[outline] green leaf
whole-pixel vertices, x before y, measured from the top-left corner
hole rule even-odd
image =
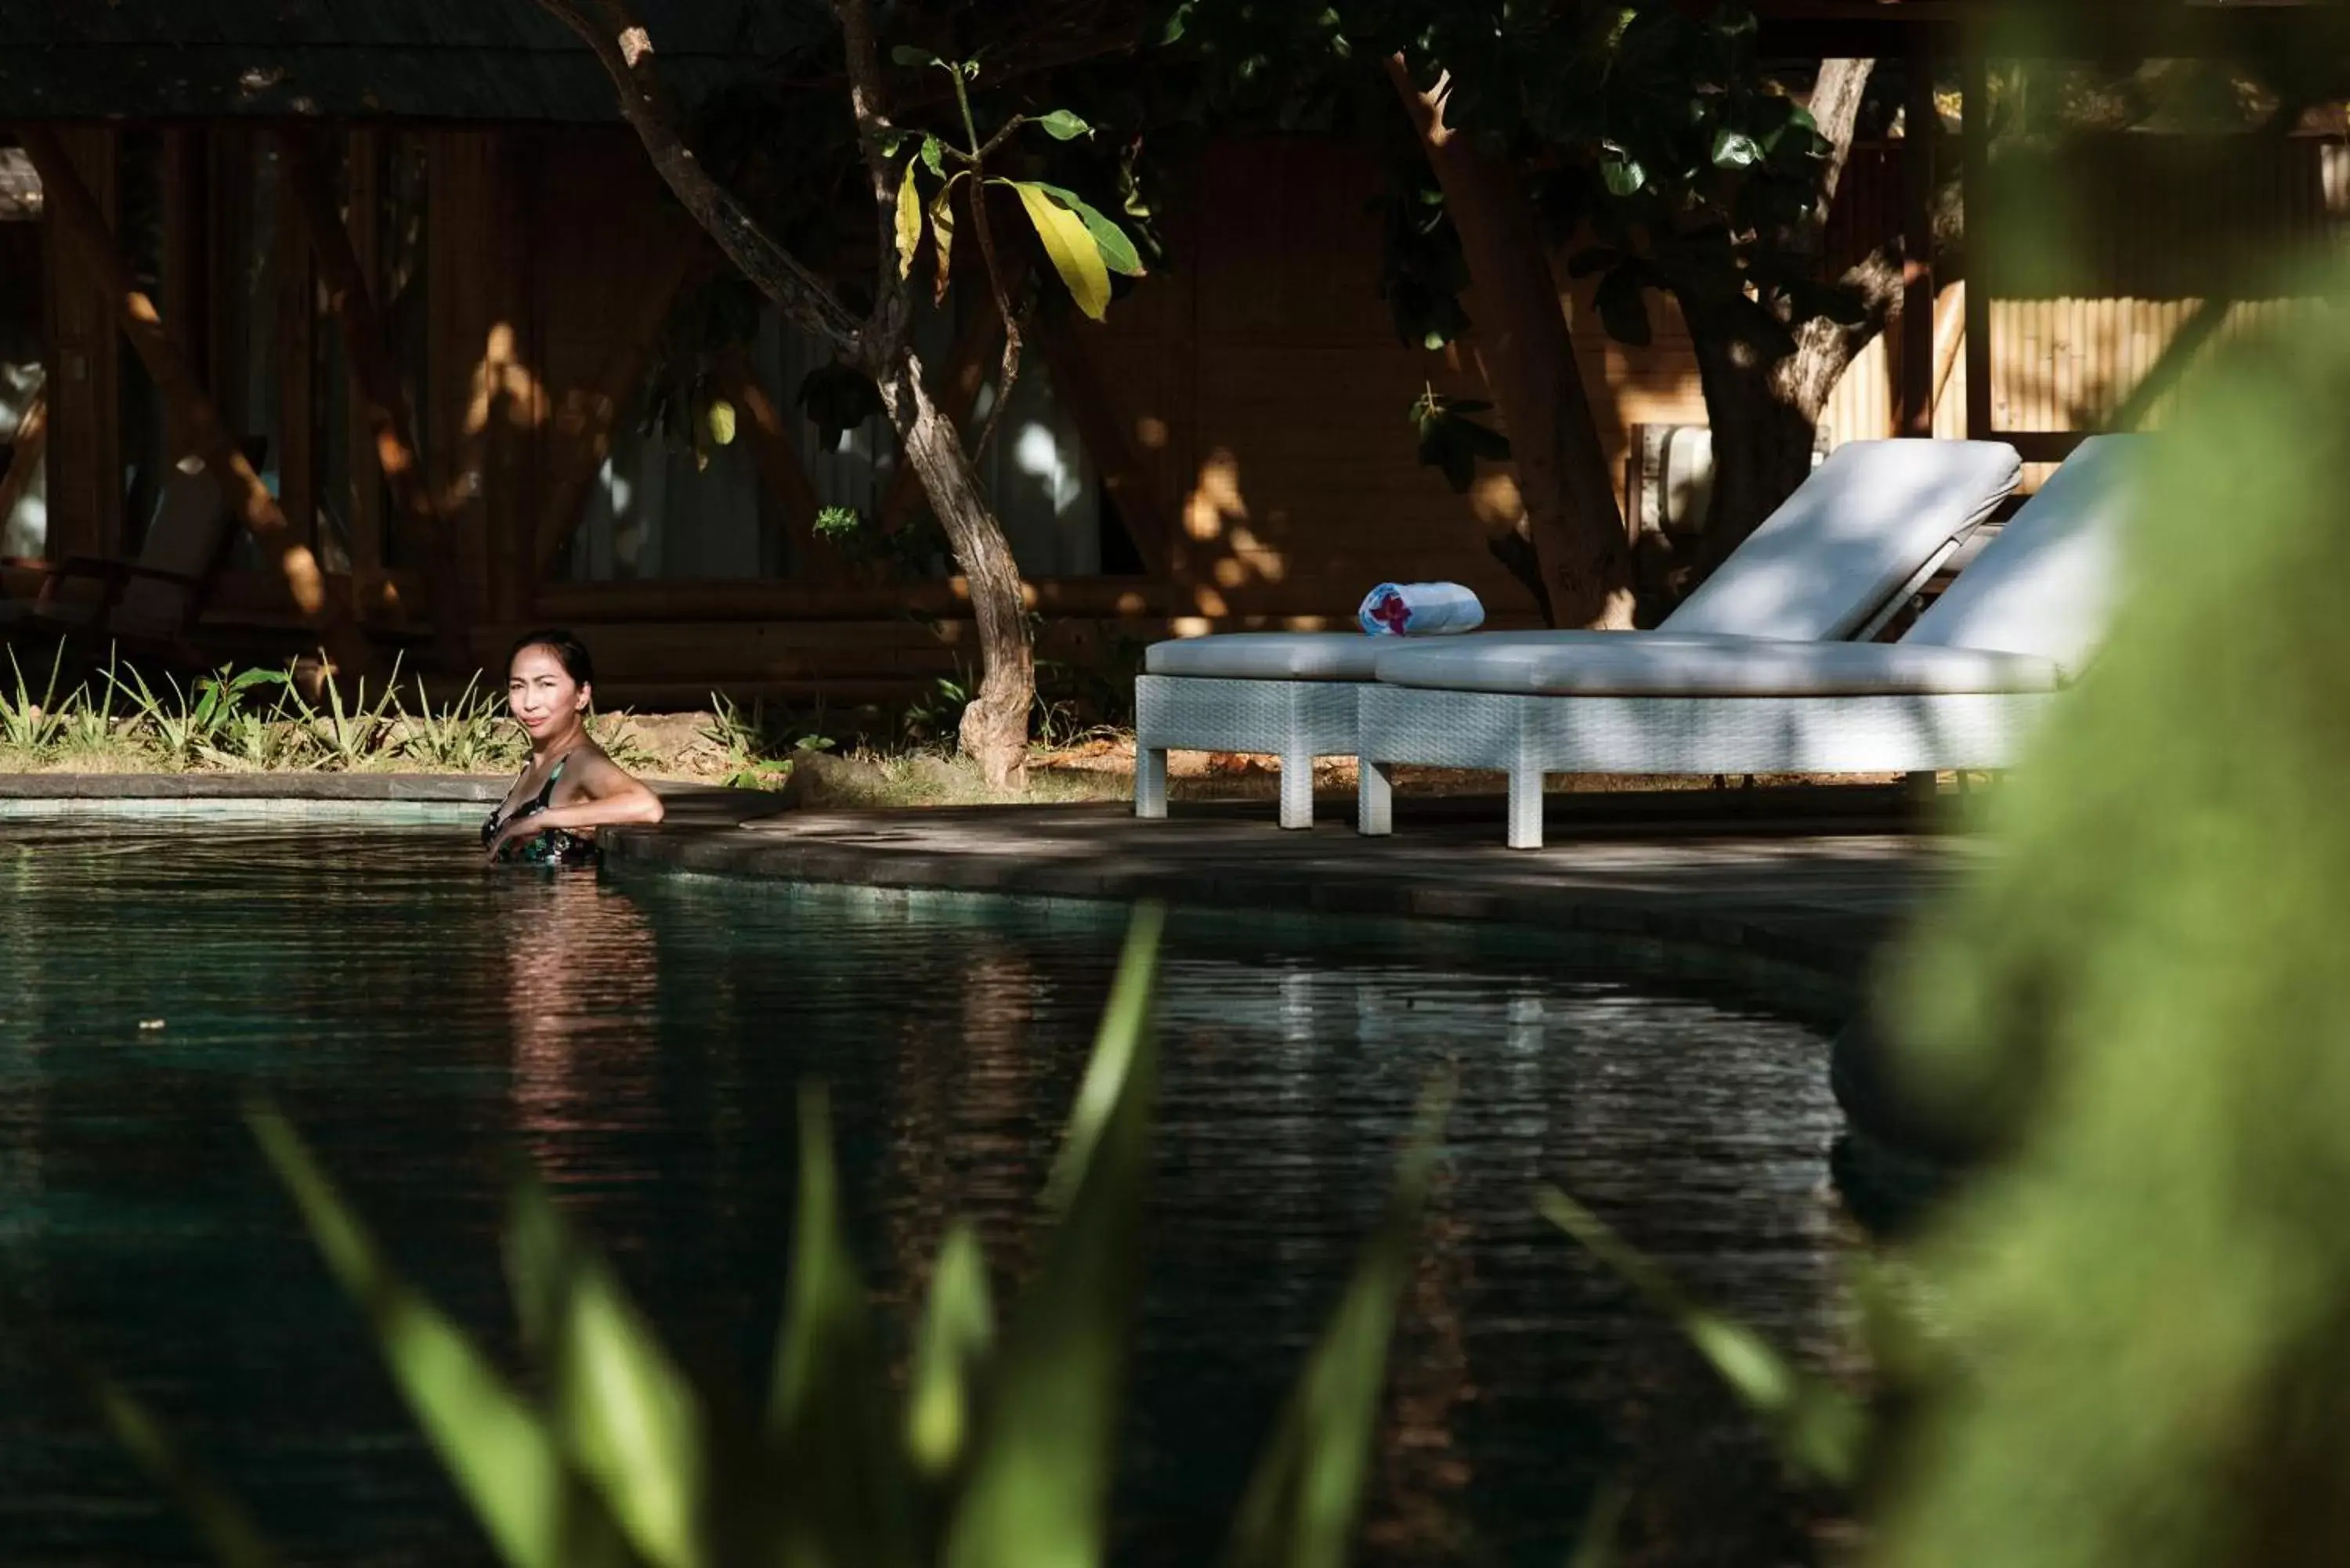
[[[208,1554],[224,1568],[276,1568],[281,1560],[240,1501],[209,1469],[186,1450],[153,1413],[124,1387],[74,1357],[70,1365],[121,1445],[178,1506]]]
[[[924,134],[920,148],[920,161],[934,176],[943,179],[945,175],[943,142],[935,135]]]
[[[967,1221],[958,1220],[949,1229],[934,1269],[922,1321],[916,1337],[907,1415],[907,1449],[917,1474],[934,1484],[956,1469],[968,1450],[974,1417],[974,1385],[994,1338],[993,1312],[978,1234]]]
[[[1075,212],[1095,242],[1108,270],[1127,276],[1145,276],[1145,269],[1135,245],[1118,224],[1066,188],[1039,182],[1037,186]]]
[[[922,234],[922,207],[916,182],[916,161],[909,160],[897,198],[895,220],[895,237],[899,272],[901,279],[910,275]]]
[[[1618,198],[1627,198],[1639,192],[1647,183],[1647,171],[1641,163],[1623,152],[1612,151],[1602,157],[1601,166],[1602,178],[1608,192]]]
[[[1108,275],[1102,251],[1081,218],[1035,182],[1012,182],[1052,264],[1085,316],[1097,321],[1105,317],[1109,295]]]
[[[785,1319],[768,1416],[781,1500],[779,1562],[831,1568],[910,1568],[913,1555],[899,1438],[884,1398],[863,1280],[849,1251],[839,1210],[827,1101],[820,1088],[806,1088],[800,1097],[800,1170]]]
[[[1449,1085],[1425,1093],[1383,1218],[1287,1401],[1246,1491],[1225,1560],[1234,1568],[1343,1568],[1352,1541],[1369,1466],[1371,1439],[1379,1408],[1398,1302],[1411,1274],[1430,1178],[1451,1096]]]
[[[1666,1272],[1621,1240],[1592,1213],[1555,1189],[1544,1188],[1537,1194],[1537,1208],[1675,1323],[1734,1395],[1764,1427],[1783,1460],[1809,1479],[1844,1489],[1856,1480],[1869,1434],[1866,1411],[1841,1390],[1798,1369],[1763,1337],[1731,1319],[1694,1302]]]
[[[1092,128],[1082,119],[1067,109],[1057,109],[1032,120],[1055,140],[1066,141],[1092,135]]]
[[[1091,1568],[1102,1560],[1120,1379],[1139,1276],[1139,1225],[1158,1074],[1151,1019],[1161,911],[1148,904],[1138,909],[1066,1140],[1047,1187],[1046,1201],[1060,1216],[1047,1241],[1042,1269],[1024,1293],[992,1381],[993,1398],[983,1419],[966,1482],[946,1529],[941,1568]]]
[[[1637,265],[1627,263],[1610,270],[1601,281],[1595,302],[1605,328],[1614,339],[1629,346],[1647,347],[1654,338],[1645,298],[1645,286],[1642,271]]]
[[[908,45],[900,45],[893,47],[889,53],[892,62],[904,67],[942,66],[943,62],[936,56],[925,50]]]
[[[367,1319],[400,1390],[499,1553],[510,1568],[615,1568],[630,1561],[613,1519],[567,1462],[552,1432],[465,1335],[396,1272],[288,1123],[273,1110],[255,1109],[246,1116],[253,1133],[298,1207],[326,1262]]]
[[[1744,169],[1761,161],[1765,151],[1753,138],[1742,132],[1724,128],[1717,132],[1711,157],[1715,166],[1726,169]]]
[[[637,1552],[657,1568],[690,1568],[707,1560],[699,1533],[710,1476],[702,1444],[701,1404],[604,1260],[578,1237],[535,1175],[520,1172],[510,1193],[506,1249],[508,1271],[526,1343],[544,1367],[552,1405],[551,1423],[570,1459],[595,1482]]]
[[[1618,1478],[1604,1483],[1593,1499],[1569,1563],[1569,1568],[1613,1568],[1619,1555],[1618,1547],[1622,1521],[1631,1498],[1630,1489]]]

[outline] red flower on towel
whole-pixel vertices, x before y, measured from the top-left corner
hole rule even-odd
[[[1369,618],[1387,628],[1391,635],[1405,635],[1409,617],[1409,608],[1400,593],[1390,592],[1379,597],[1368,611]]]

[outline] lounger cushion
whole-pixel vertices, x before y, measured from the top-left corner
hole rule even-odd
[[[1663,632],[1832,640],[1853,636],[1941,549],[1986,520],[2021,481],[2021,462],[2013,449],[2004,443],[1927,440],[1852,441],[1841,447],[1658,628]]]
[[[1376,665],[1378,680],[1387,685],[1512,695],[1768,697],[1876,694],[1917,695],[2046,691],[2061,684],[2063,670],[2051,659],[1960,648],[1675,637],[1659,633],[1646,635],[1596,634],[1581,643],[1483,647],[1471,643],[1398,648],[1382,653]]]
[[[1222,634],[1157,643],[1145,650],[1145,670],[1153,675],[1225,679],[1369,682],[1375,679],[1376,659],[1386,650],[1419,646],[1421,642],[1354,632],[1256,632]],[[1566,647],[1618,640],[1625,634],[1576,630],[1516,630],[1445,639],[1445,646],[1509,647],[1521,645]]]
[[[1232,633],[1156,643],[1145,651],[1145,670],[1152,675],[1243,680],[1358,681],[1372,680],[1375,659],[1383,647],[1393,647],[1394,639],[1374,638],[1359,631]]]
[[[2082,444],[1904,637],[1904,646],[1963,648],[2033,655],[2077,674],[2101,640],[2119,587],[2119,537],[2137,488],[2151,437],[2125,435],[2095,438]]]

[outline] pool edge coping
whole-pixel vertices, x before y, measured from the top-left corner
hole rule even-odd
[[[1866,994],[1880,946],[1824,940],[1754,919],[1679,912],[1649,900],[1593,898],[1586,890],[1550,893],[1459,886],[1284,877],[1237,880],[1220,868],[1140,874],[934,849],[879,853],[854,846],[782,841],[736,828],[681,833],[621,829],[607,834],[607,860],[662,869],[758,880],[912,893],[1106,902],[1157,901],[1179,909],[1502,925],[1593,943],[1655,972],[1683,971],[1699,956],[1713,961],[1697,967],[1753,982],[1768,992],[1804,992],[1786,1005],[1846,1014]]]

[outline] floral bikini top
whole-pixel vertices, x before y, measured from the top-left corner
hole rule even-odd
[[[601,864],[601,850],[593,836],[561,828],[550,828],[533,836],[511,839],[498,853],[499,862],[562,867],[594,867]],[[482,826],[482,840],[486,847],[509,822],[528,818],[549,809],[555,789],[568,758],[557,761],[538,794],[508,815],[502,806],[494,810]]]

